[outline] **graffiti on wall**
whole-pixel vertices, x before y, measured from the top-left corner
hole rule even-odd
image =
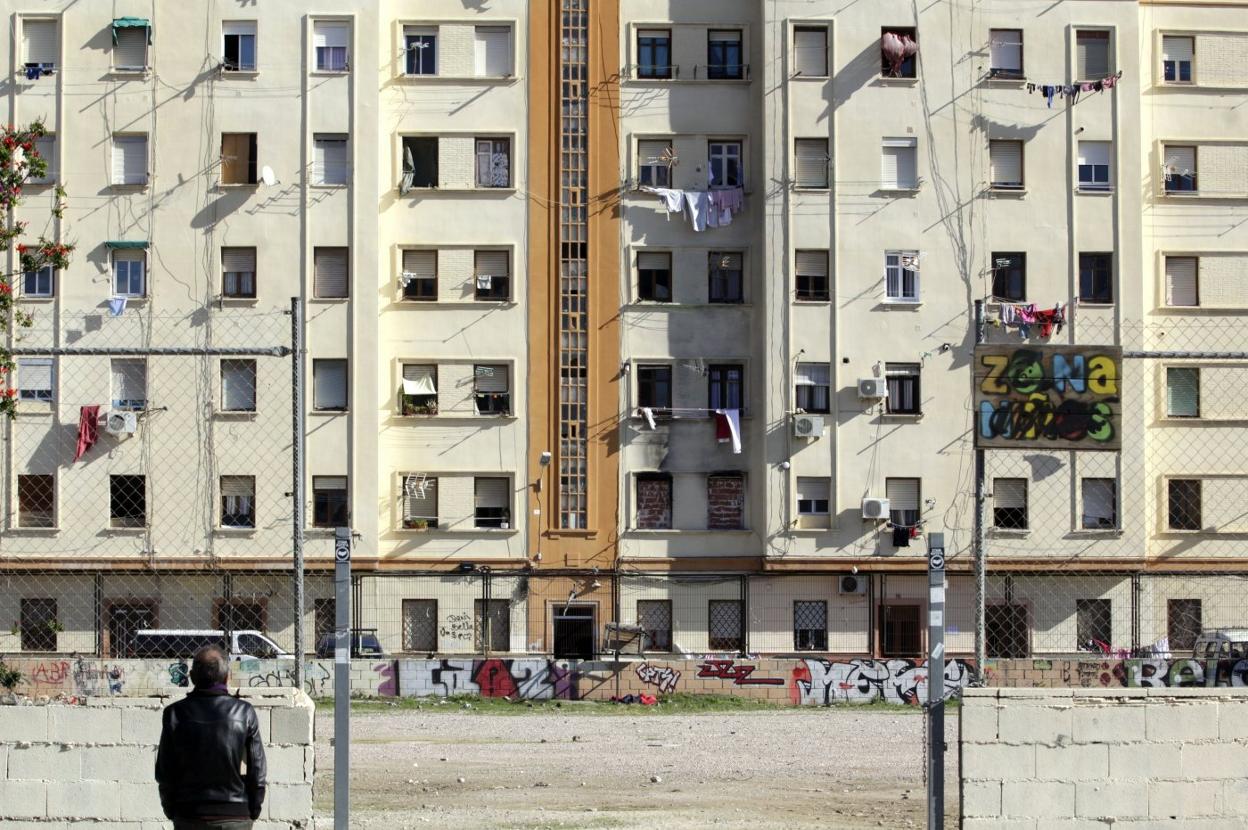
[[[917,705],[926,699],[928,671],[925,662],[902,659],[877,660],[863,659],[837,662],[816,658],[807,658],[797,663],[792,670],[790,697],[794,704],[828,705],[836,702],[867,703],[878,701],[898,704]],[[946,695],[956,694],[970,683],[972,673],[965,660],[949,660],[945,666],[943,681]]]
[[[636,666],[636,674],[639,680],[645,684],[655,686],[663,693],[670,693],[675,691],[681,676],[681,672],[669,666],[658,666],[643,662]]]
[[[577,671],[545,658],[529,659],[455,659],[399,661],[399,686],[405,695],[430,696],[479,695],[485,697],[524,699],[579,699]]]
[[[976,382],[975,391],[976,422],[975,439],[977,448],[997,448],[1115,450],[1121,447],[1121,348],[1108,346],[1060,346],[1026,347],[979,345],[975,347]]]
[[[729,680],[735,685],[741,686],[748,685],[775,685],[782,686],[786,681],[782,678],[759,678],[751,677],[758,668],[752,665],[731,660],[709,660],[698,665],[697,678],[711,678]]]
[[[292,687],[296,685],[293,666],[275,666],[273,661],[244,661],[239,664],[237,681],[239,685],[244,685],[243,681],[246,677],[246,686],[253,688],[273,688]],[[320,662],[309,662],[304,665],[304,688],[308,695],[314,697],[320,697],[328,695],[331,676],[329,669]]]

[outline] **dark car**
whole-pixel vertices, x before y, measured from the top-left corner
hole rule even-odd
[[[386,656],[381,646],[375,629],[353,629],[351,633],[351,658],[377,658]],[[316,658],[329,659],[334,657],[336,635],[332,633],[322,635],[316,646]]]

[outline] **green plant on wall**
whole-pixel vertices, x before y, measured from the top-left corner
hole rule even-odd
[[[2,687],[10,692],[21,682],[23,676],[17,669],[11,668],[2,661],[0,661],[0,687]]]

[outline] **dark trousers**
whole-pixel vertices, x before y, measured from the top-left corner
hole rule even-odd
[[[252,830],[253,824],[251,820],[234,819],[212,820],[190,820],[176,819],[174,823],[174,830]]]

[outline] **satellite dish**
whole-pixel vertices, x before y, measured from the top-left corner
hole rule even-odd
[[[260,174],[260,179],[263,184],[267,186],[273,186],[279,183],[277,178],[272,168],[266,165],[262,167]]]

